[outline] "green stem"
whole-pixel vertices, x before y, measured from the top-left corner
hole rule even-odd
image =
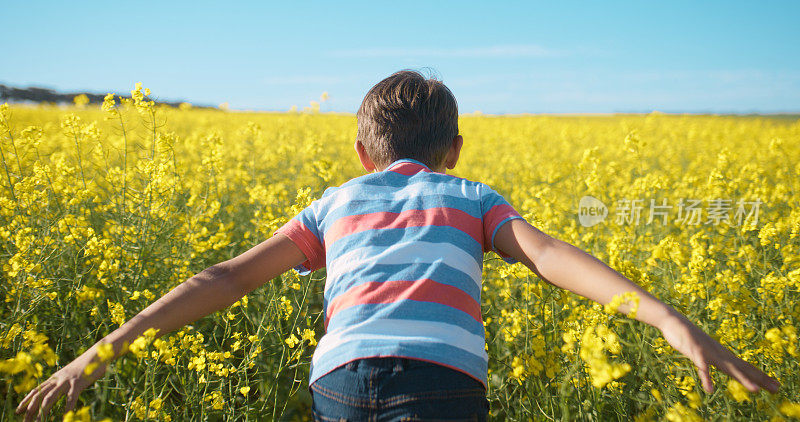
[[[152,208],[152,197],[154,168],[152,168],[150,172],[148,186],[148,203],[144,222],[141,227],[142,239],[143,244],[139,249],[138,257],[137,259],[139,266],[134,283],[137,289],[139,288],[141,276],[144,270],[144,261],[143,257],[145,252],[145,248],[148,244],[147,237],[149,234],[150,219]],[[151,112],[152,141],[151,146],[151,162],[155,165],[156,138],[157,134],[156,130],[155,113],[152,109]]]
[[[9,184],[9,188],[12,198],[16,202],[18,202],[14,191],[14,185],[11,179],[10,174],[5,156],[3,152],[2,145],[0,145],[0,158],[2,159],[3,165],[5,172]],[[9,130],[9,136],[10,134],[10,128]]]
[[[78,162],[81,173],[82,181],[84,189],[84,190],[87,189],[86,181],[85,178],[85,174],[82,162],[82,155],[80,147],[80,144],[76,131],[73,131],[73,136],[76,147],[78,158]]]
[[[121,227],[120,240],[120,249],[124,251],[125,235],[125,206],[127,191],[127,135],[123,119],[121,113],[117,113],[122,131],[123,141],[123,188],[121,200],[121,204],[119,210],[119,218]]]

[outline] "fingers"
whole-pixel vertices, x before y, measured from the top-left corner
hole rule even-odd
[[[777,380],[769,376],[765,373],[749,363],[739,358],[732,353],[728,351],[729,356],[719,364],[714,365],[736,379],[739,382],[750,392],[757,392],[760,388],[764,388],[773,393],[777,392],[780,385]]]
[[[738,381],[750,392],[757,392],[759,387],[753,382],[750,379],[739,366],[740,359],[731,353],[730,356],[715,365],[721,370]]]
[[[56,387],[50,390],[44,398],[42,402],[40,420],[45,420],[50,409],[55,402],[59,399],[61,394],[68,386],[67,384],[62,382]]]
[[[38,413],[39,407],[40,402],[44,396],[49,390],[55,386],[55,383],[51,382],[52,383],[45,383],[39,387],[34,395],[30,398],[25,415],[24,421],[29,422],[35,418]]]
[[[777,380],[769,376],[758,368],[740,358],[728,349],[717,342],[713,342],[710,347],[705,348],[705,350],[698,350],[697,355],[693,354],[692,359],[697,368],[704,390],[709,393],[713,393],[713,383],[710,376],[709,369],[709,365],[713,365],[735,379],[740,383],[749,391],[753,393],[757,392],[760,388],[764,388],[773,393],[777,392],[780,385]]]
[[[777,393],[780,387],[780,382],[776,379],[768,375],[764,374],[766,378],[766,379],[762,385],[772,393]]]
[[[21,400],[16,409],[15,412],[19,414],[25,404],[36,392],[38,390],[42,387],[39,385],[29,391],[29,393]]]
[[[697,365],[698,374],[700,378],[703,389],[709,394],[713,393],[714,387],[709,373],[709,369],[707,364],[705,361],[701,361],[699,365]]]
[[[19,414],[25,408],[26,404],[26,402],[30,399],[38,392],[44,387],[46,386],[47,382],[45,382],[30,390],[28,394],[21,400],[16,410],[16,413]]]
[[[67,399],[65,407],[65,412],[73,410],[75,406],[80,393],[80,389],[79,389],[74,382],[70,387],[67,394]]]
[[[768,375],[751,364],[743,360],[742,363],[745,367],[745,371],[749,372],[751,374],[751,378],[755,380],[759,385],[773,393],[777,392],[780,386],[778,380]]]
[[[777,380],[771,377],[751,364],[743,360],[739,359],[737,365],[741,372],[745,374],[752,383],[756,385],[756,389],[751,391],[755,392],[759,387],[764,388],[773,393],[777,392],[780,384]]]

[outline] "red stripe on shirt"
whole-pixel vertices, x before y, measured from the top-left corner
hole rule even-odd
[[[481,230],[482,225],[481,220],[459,209],[447,207],[438,207],[421,210],[407,210],[399,213],[391,212],[379,212],[347,216],[339,219],[327,230],[324,236],[325,246],[329,247],[337,240],[348,235],[372,229],[389,229],[428,226],[450,226],[466,233],[480,244],[484,244],[484,239]]]
[[[414,163],[407,162],[403,162],[392,167],[386,170],[408,176],[415,174],[419,172],[431,172],[431,170],[424,166]]]
[[[500,204],[492,207],[483,215],[484,239],[484,251],[489,251],[493,250],[492,240],[492,236],[498,224],[510,216],[519,216],[518,212],[512,207],[506,204]]]
[[[295,243],[298,247],[303,252],[307,259],[302,265],[311,271],[321,268],[325,266],[325,252],[322,245],[319,240],[310,229],[305,226],[302,222],[296,219],[292,219],[274,233],[280,233],[286,236]]]
[[[328,304],[325,322],[325,326],[327,330],[328,321],[339,311],[348,307],[364,304],[385,304],[392,303],[402,300],[413,300],[423,302],[439,303],[462,311],[468,314],[478,322],[482,322],[480,305],[468,294],[459,288],[427,279],[420,280],[402,280],[379,282],[367,282],[351,288],[335,298]]]

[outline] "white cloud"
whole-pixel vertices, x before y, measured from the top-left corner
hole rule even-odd
[[[549,57],[562,55],[563,52],[547,49],[538,45],[525,44],[521,45],[499,45],[484,47],[452,48],[374,48],[333,50],[326,53],[328,57],[345,58],[375,58],[398,57],[428,57],[451,58],[507,58],[530,57]]]

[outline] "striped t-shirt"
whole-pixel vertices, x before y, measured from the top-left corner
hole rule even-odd
[[[308,260],[294,269],[303,274],[326,266],[323,308],[326,333],[319,341],[312,358],[309,385],[325,374],[353,360],[369,357],[403,357],[433,362],[468,374],[486,386],[488,365],[480,303],[483,253],[493,250],[508,262],[516,262],[495,249],[493,241],[499,227],[511,219],[522,218],[502,196],[485,184],[433,171],[414,159],[399,159],[382,171],[360,176],[339,186],[326,189],[321,198],[316,200],[276,232],[287,235],[303,252]]]

